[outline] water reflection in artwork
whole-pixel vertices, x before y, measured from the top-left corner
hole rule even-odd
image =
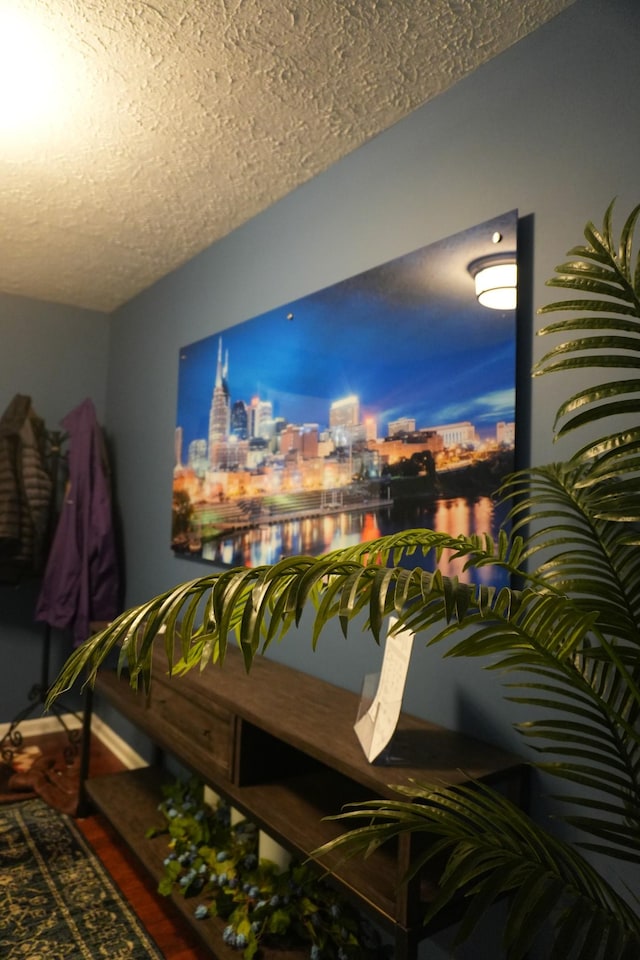
[[[399,508],[394,506],[366,512],[356,511],[321,517],[312,517],[265,525],[203,546],[203,559],[227,565],[253,567],[276,562],[284,557],[298,554],[319,555],[333,550],[366,542],[390,532],[416,527],[431,528],[454,536],[461,535],[482,534],[494,528],[498,522],[497,510],[492,498],[482,497],[473,500],[459,497],[454,499],[442,500],[428,507],[418,504],[406,504],[400,511],[404,519],[398,516]],[[496,573],[481,569],[472,571],[474,582],[496,584]],[[447,573],[462,576],[462,561],[448,561]],[[416,566],[421,565],[421,557],[415,556],[412,560]]]

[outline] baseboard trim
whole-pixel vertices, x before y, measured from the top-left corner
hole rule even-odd
[[[92,733],[129,769],[136,769],[149,764],[121,737],[98,716],[93,714],[91,724]],[[22,721],[19,726],[20,735],[25,739],[59,731],[61,719],[68,729],[78,729],[82,727],[82,717],[71,712],[60,716],[48,715]],[[10,730],[10,723],[0,724],[0,742]]]
[[[148,766],[148,762],[140,755],[121,737],[107,724],[98,716],[95,713],[92,717],[91,726],[92,733],[129,769],[135,769]]]
[[[59,718],[55,715],[45,715],[21,721],[17,729],[23,738],[32,737],[50,733],[59,732],[61,720],[65,723],[63,724],[70,729],[76,729],[82,727],[82,721],[80,716],[72,713],[65,713]],[[0,740],[4,739],[11,727],[10,723],[0,724]]]

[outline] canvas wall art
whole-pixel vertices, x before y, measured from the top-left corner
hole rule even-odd
[[[512,211],[231,327],[180,349],[171,541],[174,554],[224,565],[256,566],[299,553],[314,555],[411,527],[428,527],[453,533],[495,533],[502,521],[494,495],[502,477],[514,467],[516,308],[491,309],[478,301],[473,274],[479,261],[516,259],[517,211]]]

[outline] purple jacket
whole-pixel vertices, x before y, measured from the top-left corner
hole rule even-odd
[[[58,628],[72,628],[74,645],[78,645],[89,636],[91,621],[105,621],[113,619],[119,611],[119,581],[108,468],[102,433],[97,421],[93,401],[86,399],[63,419],[61,424],[69,438],[68,481],[36,608],[36,618]]]

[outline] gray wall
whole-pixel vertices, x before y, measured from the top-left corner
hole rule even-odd
[[[590,218],[599,224],[608,202],[616,195],[619,222],[640,198],[640,125],[638,121],[640,6],[635,0],[579,0],[561,15],[445,93],[341,161],[129,303],[113,316],[107,423],[117,441],[117,475],[126,542],[128,603],[140,602],[181,581],[210,572],[209,566],[172,557],[168,547],[178,360],[179,347],[516,207],[523,219],[523,268],[520,319],[522,459],[538,463],[561,458],[571,447],[552,443],[552,424],[556,408],[575,385],[549,377],[529,384],[530,361],[548,345],[535,339],[536,307],[552,299],[544,284],[570,247],[582,240],[583,227]],[[519,751],[523,747],[511,725],[519,713],[502,699],[498,678],[473,663],[448,661],[416,644],[404,706],[413,713],[478,734]],[[356,632],[345,642],[335,629],[328,629],[315,653],[311,651],[308,629],[302,628],[269,655],[357,691],[364,675],[379,666],[379,654],[369,637]],[[478,942],[460,955],[479,957]],[[497,956],[492,938],[487,938],[487,956]],[[448,955],[432,944],[433,957]]]
[[[569,248],[581,240],[586,220],[600,221],[609,200],[616,195],[621,218],[639,198],[640,129],[634,97],[624,93],[640,89],[640,65],[636,42],[640,32],[640,6],[632,0],[580,0],[567,11],[442,95],[344,159],[113,314],[107,421],[116,442],[118,487],[126,541],[128,603],[137,603],[183,580],[212,571],[209,566],[173,557],[168,546],[179,347],[515,207],[526,225],[521,328],[523,424],[528,422],[529,361],[547,343],[533,342],[534,308],[551,299],[543,284]],[[406,699],[409,709],[444,723],[482,730],[506,743],[518,744],[505,719],[513,714],[500,700],[496,681],[473,664],[443,664],[439,653],[417,649]],[[356,632],[346,643],[331,630],[313,654],[305,630],[283,642],[271,655],[358,690],[364,672],[378,664],[373,643]],[[551,428],[556,407],[568,392],[568,383],[549,377],[532,385],[530,442],[526,435],[520,453],[538,463],[562,457],[562,447],[552,443]]]
[[[640,125],[638,121],[640,6],[635,0],[579,0],[561,15],[445,93],[341,161],[129,303],[113,316],[107,423],[117,442],[117,476],[126,542],[128,603],[140,602],[176,583],[211,571],[211,567],[172,557],[168,546],[179,347],[516,207],[523,219],[523,266],[520,317],[520,383],[521,460],[541,463],[562,458],[572,447],[552,443],[552,423],[557,406],[575,388],[568,378],[529,382],[530,362],[548,346],[533,336],[539,324],[534,309],[553,298],[543,285],[570,247],[581,241],[584,224],[591,218],[599,225],[608,202],[616,195],[619,223],[640,197]],[[522,745],[512,726],[518,711],[503,700],[498,678],[473,663],[448,661],[416,644],[404,707],[422,716],[478,734],[519,751]],[[328,629],[316,652],[312,651],[305,626],[269,655],[357,691],[365,674],[379,667],[379,653],[368,637],[356,631],[345,642],[335,629]],[[479,957],[477,944],[462,955]]]
[[[0,413],[4,411],[16,393],[32,397],[34,408],[49,430],[60,430],[60,420],[87,396],[92,398],[100,419],[105,417],[109,329],[109,318],[105,314],[0,294]],[[29,703],[28,694],[33,684],[40,680],[43,627],[33,621],[38,588],[37,582],[23,582],[15,586],[0,583],[0,650],[3,667],[0,677],[0,724],[10,720]],[[53,632],[51,649],[51,679],[72,650],[67,635]]]

